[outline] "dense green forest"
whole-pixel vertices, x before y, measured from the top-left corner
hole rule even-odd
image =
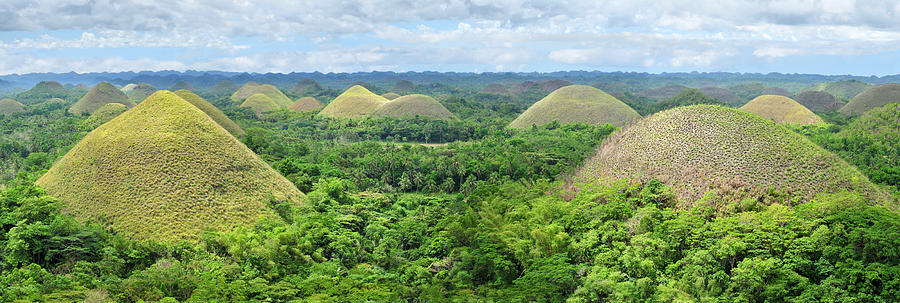
[[[413,91],[430,94],[461,119],[453,120],[375,118],[340,120],[282,110],[268,113],[262,118],[224,97],[205,96],[246,131],[241,141],[306,194],[305,205],[272,205],[278,216],[227,232],[207,230],[195,240],[172,243],[137,242],[121,237],[97,222],[80,222],[65,214],[63,204],[32,183],[95,126],[88,118],[65,113],[70,102],[32,105],[26,111],[0,116],[0,301],[111,302],[309,301],[340,302],[387,301],[446,302],[467,301],[506,302],[891,302],[900,299],[900,214],[890,207],[874,206],[856,193],[823,194],[799,204],[763,204],[764,198],[730,201],[712,193],[679,209],[670,188],[656,180],[642,184],[623,180],[607,185],[581,184],[577,192],[567,183],[569,175],[614,131],[615,127],[554,123],[515,131],[505,126],[543,94],[532,91],[512,96],[487,94],[436,85],[418,85]],[[855,119],[835,113],[822,116],[830,123],[792,128],[859,168],[874,182],[890,188],[896,197],[900,181],[898,142],[891,137],[841,135]],[[719,103],[691,89],[659,103],[628,94],[623,100],[644,115],[677,106]],[[319,97],[336,95],[333,91],[322,90]]]

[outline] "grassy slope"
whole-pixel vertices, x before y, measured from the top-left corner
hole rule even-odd
[[[6,114],[25,110],[25,106],[15,100],[7,98],[0,100],[0,114]]]
[[[352,118],[370,115],[383,105],[389,101],[383,97],[375,94],[364,87],[359,85],[354,85],[336,98],[323,109],[318,115],[326,117],[345,118]]]
[[[420,116],[441,119],[456,119],[457,117],[434,99],[429,96],[418,94],[403,96],[390,101],[382,106],[372,114],[376,116],[393,117],[411,117]]]
[[[787,123],[804,125],[805,124],[817,124],[823,122],[821,118],[802,105],[790,98],[778,95],[762,95],[752,100],[739,109],[743,111],[755,114],[761,117],[772,120],[778,123]]]
[[[132,90],[127,93],[127,95],[134,103],[139,103],[149,96],[156,92],[158,90],[150,84],[142,83],[130,89]]]
[[[729,90],[723,88],[717,87],[704,87],[699,89],[697,89],[705,95],[709,97],[731,106],[736,106],[741,105],[741,99],[735,94]]]
[[[179,90],[174,92],[177,95],[186,101],[197,107],[233,135],[238,136],[245,134],[243,130],[220,110],[201,97],[188,90]]]
[[[838,109],[844,105],[836,98],[832,94],[822,91],[804,91],[796,96],[794,99],[802,105],[815,112],[830,112]]]
[[[255,94],[264,94],[281,106],[286,107],[291,105],[293,101],[272,85],[265,84],[261,85],[251,81],[243,86],[231,96],[231,99],[235,101],[243,101]]]
[[[846,115],[858,115],[864,113],[865,111],[891,103],[900,102],[900,84],[895,84],[885,84],[872,87],[856,96],[847,104],[838,111]]]
[[[397,98],[401,97],[401,95],[391,92],[389,92],[382,95],[381,96],[389,100],[393,100]]]
[[[95,86],[84,96],[69,109],[69,112],[76,115],[86,113],[92,113],[105,104],[110,103],[120,103],[130,108],[136,106],[123,92],[107,82],[101,82]]]
[[[533,124],[542,125],[549,123],[555,120],[561,123],[578,122],[599,125],[608,123],[618,127],[640,117],[637,112],[614,97],[598,89],[589,86],[579,85],[574,85],[561,88],[551,93],[530,107],[512,122],[508,127],[515,128],[522,128],[529,127]]]
[[[211,88],[207,93],[213,96],[226,96],[231,95],[236,92],[239,88],[234,82],[227,80],[223,80]]]
[[[89,219],[109,224],[115,231],[135,239],[152,239],[167,241],[182,238],[197,238],[203,228],[228,230],[238,225],[251,222],[262,216],[275,216],[266,205],[268,199],[288,200],[303,195],[292,184],[262,161],[251,151],[199,109],[169,91],[159,91],[139,105],[89,133],[45,174],[36,183],[64,202],[66,211],[80,219]]]
[[[28,91],[29,93],[37,95],[58,96],[64,96],[68,95],[68,90],[62,85],[58,82],[54,81],[41,81]]]
[[[840,99],[849,100],[872,86],[870,84],[854,80],[844,80],[846,81],[827,82],[821,83],[810,88],[809,90],[821,91],[826,92]]]
[[[194,91],[194,88],[188,83],[182,80],[177,82],[173,84],[170,88],[171,91],[183,90]]]
[[[299,99],[287,108],[296,112],[305,111],[309,111],[321,109],[323,106],[319,101],[312,97],[304,97]]]
[[[645,182],[655,178],[672,187],[681,201],[695,201],[708,191],[715,189],[730,199],[762,196],[770,189],[785,191],[789,197],[811,198],[820,193],[839,192],[844,190],[857,191],[875,201],[886,201],[890,198],[873,184],[854,167],[800,135],[783,126],[749,113],[720,106],[698,105],[671,109],[648,117],[612,135],[576,174],[575,180],[581,182],[608,181],[621,178],[633,178]]]
[[[126,111],[128,107],[122,104],[118,103],[107,103],[102,106],[98,109],[92,113],[88,119],[89,123],[97,123],[98,125],[109,121]]]
[[[254,110],[254,111],[258,117],[262,117],[263,113],[279,109],[282,107],[269,97],[266,95],[260,93],[249,96],[239,107],[248,107]]]
[[[872,136],[877,137],[883,140],[888,139],[900,140],[900,103],[892,103],[879,108],[875,108],[866,112],[853,122],[838,133],[838,136],[846,137],[853,136],[865,137]]]

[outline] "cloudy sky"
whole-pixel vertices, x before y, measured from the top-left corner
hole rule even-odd
[[[426,0],[357,1],[121,0],[4,0],[0,2],[0,73],[168,70],[214,70],[260,72],[439,71],[473,72],[586,70],[666,72],[691,71],[774,72],[871,75],[900,74],[900,1],[855,1],[849,0],[769,1],[691,0],[686,1],[604,0],[535,1],[523,0]]]

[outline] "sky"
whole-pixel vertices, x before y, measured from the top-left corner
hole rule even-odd
[[[635,0],[615,1],[593,0],[546,1],[512,0],[491,1],[479,0],[302,1],[158,0],[0,0],[0,74],[43,72],[98,72],[178,70],[214,70],[244,72],[361,72],[370,71],[543,72],[580,70],[658,72],[708,71],[806,73],[862,76],[900,74],[900,1],[804,0],[772,1],[694,0],[658,1]]]

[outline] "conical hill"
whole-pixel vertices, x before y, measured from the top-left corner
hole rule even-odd
[[[894,83],[874,86],[864,91],[856,96],[838,111],[846,115],[858,115],[863,113],[868,110],[886,105],[892,103],[900,102],[900,84]]]
[[[778,123],[787,123],[803,125],[808,124],[816,124],[824,122],[817,115],[793,99],[779,95],[762,95],[752,100],[740,108],[740,110],[752,113],[764,118],[772,120]]]
[[[174,93],[186,101],[197,107],[233,135],[237,137],[246,133],[220,110],[201,97],[190,91],[186,90],[179,90]]]
[[[228,80],[223,80],[211,88],[208,92],[208,94],[216,97],[223,96],[227,96],[231,95],[240,88],[233,82]]]
[[[194,91],[194,88],[190,84],[183,80],[180,80],[173,84],[170,88],[171,91],[183,90]]]
[[[85,113],[92,113],[105,104],[110,103],[120,103],[130,108],[136,105],[120,90],[115,87],[111,84],[106,82],[101,82],[93,87],[87,94],[83,96],[80,100],[70,107],[69,112],[77,115]]]
[[[12,99],[7,98],[0,100],[0,114],[5,114],[23,111],[26,109],[24,105]]]
[[[345,118],[355,118],[370,115],[383,105],[389,101],[385,98],[375,94],[364,87],[359,85],[354,85],[341,94],[325,107],[318,115],[326,117]]]
[[[88,119],[88,123],[99,125],[107,122],[111,120],[119,115],[123,113],[128,109],[125,105],[118,103],[107,103],[102,106],[98,109],[92,113]]]
[[[456,116],[433,98],[429,96],[418,94],[413,94],[400,97],[390,101],[379,108],[372,114],[375,116],[390,117],[394,117],[398,118],[419,116],[440,119],[456,119]]]
[[[139,103],[147,97],[151,95],[157,91],[155,87],[149,84],[145,83],[140,84],[135,86],[126,94],[134,103]]]
[[[752,114],[722,106],[694,105],[667,110],[647,117],[612,134],[576,174],[575,182],[611,182],[623,178],[646,182],[656,179],[672,188],[675,195],[685,203],[696,201],[706,193],[714,190],[728,201],[755,198],[780,197],[789,202],[793,198],[809,199],[820,193],[833,193],[845,191],[858,192],[874,203],[890,201],[889,196],[870,182],[867,177],[838,157],[784,126]]]
[[[317,110],[323,108],[323,105],[317,100],[313,97],[304,97],[299,99],[287,108],[296,112]]]
[[[252,109],[256,113],[257,117],[262,117],[263,113],[276,110],[282,107],[278,104],[271,98],[263,94],[259,93],[251,96],[244,101],[239,107],[248,107]]]
[[[261,217],[278,217],[269,207],[269,203],[294,202],[303,195],[293,184],[275,171],[201,110],[169,91],[158,91],[140,104],[89,133],[35,183],[63,202],[66,212],[80,219],[107,224],[115,231],[133,239],[167,241],[198,238],[201,231],[208,228],[226,231],[239,225],[251,223]]]
[[[284,107],[290,106],[294,102],[277,88],[268,84],[260,84],[251,81],[247,83],[231,96],[232,101],[243,101],[255,94],[263,94],[269,97],[277,104]]]
[[[555,121],[562,123],[584,123],[597,125],[610,124],[616,126],[622,126],[633,120],[640,118],[639,114],[630,107],[614,97],[598,89],[583,85],[571,85],[559,89],[551,93],[530,107],[512,122],[508,127],[515,128],[523,128],[530,127],[534,124],[539,126]]]

